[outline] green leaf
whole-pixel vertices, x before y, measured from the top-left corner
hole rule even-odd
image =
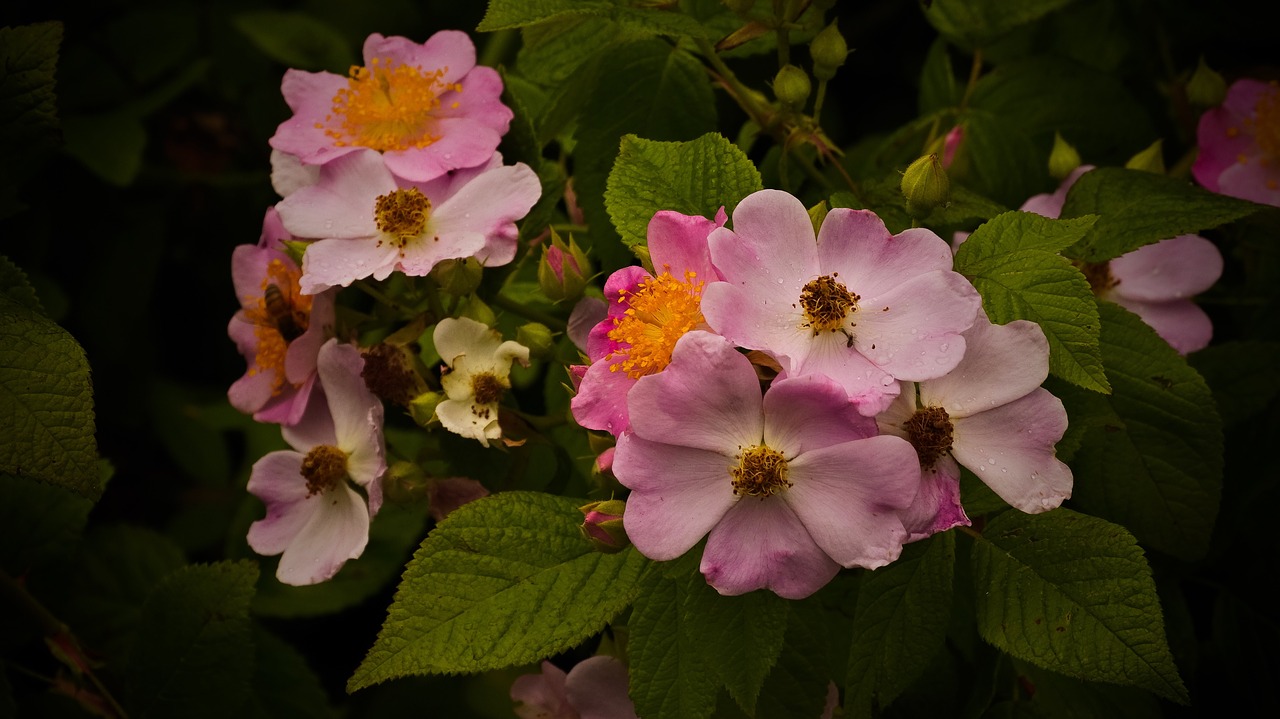
[[[141,168],[143,152],[147,141],[146,132],[139,117],[131,111],[124,111],[85,116],[69,117],[64,122],[67,153],[79,160],[92,171],[110,184],[121,187],[131,184]]]
[[[701,574],[695,574],[690,581],[689,596],[682,610],[682,621],[693,641],[704,653],[707,664],[713,668],[736,702],[748,713],[753,712],[763,684],[780,654],[787,625],[788,603],[771,592],[759,590],[735,597],[722,596],[707,584]]]
[[[1031,697],[1023,703],[1038,716],[1044,716],[1053,719],[1091,719],[1095,717],[1124,717],[1128,719],[1158,719],[1165,716],[1157,699],[1150,693],[1131,687],[1082,681],[1042,669],[1030,664],[1014,662],[1020,682],[1031,689]]]
[[[849,716],[870,716],[881,707],[887,706],[920,675],[943,645],[950,621],[955,555],[954,533],[947,532],[907,546],[898,560],[883,568],[864,574],[859,588],[853,626],[853,639],[846,682],[845,713]]]
[[[39,314],[46,314],[35,290],[26,274],[6,256],[0,255],[0,307],[4,306],[6,301]]]
[[[1213,393],[1215,404],[1225,427],[1247,419],[1260,412],[1280,393],[1280,374],[1275,371],[1280,364],[1280,342],[1242,341],[1213,345],[1188,356],[1188,362],[1205,380]]]
[[[12,576],[24,576],[31,568],[70,553],[79,539],[93,502],[60,487],[21,479],[0,471],[0,568]]]
[[[631,691],[637,714],[648,719],[701,719],[712,715],[720,683],[717,668],[711,665],[696,638],[697,629],[686,614],[685,608],[692,596],[706,586],[705,579],[700,575],[671,580],[664,578],[661,572],[650,572],[642,583],[641,590],[635,601],[628,625],[629,634],[627,646]]]
[[[101,493],[94,428],[94,416],[88,363],[80,346],[67,332],[37,312],[13,300],[7,295],[0,296],[0,381],[0,435],[6,439],[0,445],[0,472],[24,478],[35,479],[67,488],[95,500]]]
[[[1003,0],[935,0],[927,4],[924,14],[929,23],[942,34],[970,48],[981,46],[1023,25],[1030,23],[1051,12],[1069,4],[1073,0],[1020,0],[1014,3]]]
[[[1082,175],[1070,189],[1061,216],[1065,218],[1091,214],[1100,216],[1089,232],[1078,244],[1068,250],[1070,256],[1090,262],[1103,262],[1157,241],[1216,227],[1243,218],[1262,208],[1260,205],[1204,190],[1185,181],[1148,172],[1113,167],[1096,169]]]
[[[656,212],[663,209],[712,218],[722,206],[730,214],[741,199],[762,187],[759,173],[744,153],[720,134],[708,134],[689,142],[656,142],[632,136],[623,138],[621,151],[608,180],[605,201],[613,222],[626,245],[645,245],[648,223]]]
[[[264,10],[238,13],[232,16],[232,23],[265,55],[291,68],[318,71],[325,70],[343,74],[350,68],[354,61],[351,49],[341,33],[330,25],[307,13]]]
[[[832,612],[818,605],[824,589],[819,594],[790,604],[785,642],[777,662],[766,679],[756,704],[754,716],[760,719],[791,716],[804,717],[821,717],[829,689],[834,689],[833,673],[843,674],[843,660],[838,669],[833,669],[832,655],[835,649],[832,645],[838,635],[847,636],[847,618],[843,611]]]
[[[961,98],[947,44],[944,39],[938,38],[932,44],[925,58],[922,71],[918,101],[919,111],[921,115],[957,105]]]
[[[255,651],[248,612],[258,571],[254,563],[242,561],[188,566],[166,577],[152,592],[143,607],[138,640],[129,656],[130,717],[233,717],[249,698]]]
[[[647,561],[633,549],[611,555],[597,553],[579,531],[581,501],[530,492],[504,492],[469,503],[451,514],[428,536],[407,567],[376,643],[348,683],[349,692],[409,674],[476,672],[534,662],[574,646],[594,634],[630,602]]]
[[[606,18],[587,16],[574,16],[552,23],[546,23],[525,28],[522,32],[523,41],[517,56],[516,66],[520,73],[532,81],[545,86],[556,86],[566,82],[585,64],[602,51],[634,34],[628,33],[615,22]]]
[[[55,73],[63,32],[62,22],[44,22],[20,27],[0,27],[0,66],[5,70],[0,75],[0,126],[3,130],[3,148],[6,154],[6,171],[12,163],[11,151],[25,153],[57,146],[58,141],[58,122],[55,89]]]
[[[901,174],[895,173],[890,176],[861,183],[857,197],[848,192],[836,192],[830,198],[830,206],[872,210],[879,216],[891,233],[896,234],[913,226],[913,219],[906,213],[901,186]],[[951,198],[946,205],[935,208],[920,224],[936,231],[946,239],[946,229],[971,225],[974,220],[989,220],[1009,209],[959,185],[952,185]]]
[[[303,655],[289,644],[257,625],[253,629],[253,638],[257,653],[253,680],[253,694],[246,712],[253,719],[335,719],[338,715],[330,703],[323,687]]]
[[[1101,421],[1086,434],[1071,464],[1076,478],[1072,501],[1080,509],[1126,526],[1144,544],[1187,560],[1201,558],[1208,548],[1219,503],[1223,466],[1223,435],[1211,392],[1201,377],[1179,355],[1135,315],[1113,303],[1098,303],[1102,321],[1101,352],[1113,393],[1089,409]],[[1070,413],[1076,406],[1076,399],[1067,394],[1062,398]]]
[[[971,108],[957,122],[963,129],[963,139],[953,160],[952,174],[972,187],[976,192],[1009,206],[1019,205],[1026,199],[1028,188],[1039,186],[1047,180],[1046,151],[1042,152],[1030,136],[1011,120],[981,109]]]
[[[1149,566],[1132,536],[1124,528],[1099,519],[1060,508],[1045,514],[1027,515],[1012,509],[993,518],[975,544],[972,555],[979,631],[988,642],[1015,657],[1076,678],[1143,687],[1172,700],[1187,703],[1187,694],[1167,645],[1160,606]]]
[[[954,268],[970,279],[983,297],[983,305],[993,323],[1004,324],[1016,319],[1025,319],[1038,322],[1050,344],[1050,372],[1078,385],[1099,392],[1111,391],[1100,358],[1098,310],[1088,281],[1069,261],[1058,255],[1057,251],[1074,243],[1086,233],[1096,217],[1084,217],[1071,220],[1052,220],[1032,213],[1012,212],[1000,215],[979,227],[957,251]]]
[[[485,16],[477,28],[481,33],[521,27],[577,15],[584,15],[608,18],[652,33],[677,37],[709,38],[707,32],[698,21],[682,13],[653,8],[633,7],[625,2],[606,0],[490,0]]]

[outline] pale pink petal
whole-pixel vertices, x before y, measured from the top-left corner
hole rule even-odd
[[[500,136],[506,134],[514,113],[500,101],[500,97],[504,89],[501,77],[495,69],[477,65],[462,82],[463,91],[448,91],[441,96],[441,104],[433,114],[440,118],[470,119],[474,129],[482,127],[492,131]]]
[[[787,295],[787,304],[794,302],[804,284],[818,276],[817,247],[811,221],[803,204],[794,196],[778,190],[763,190],[746,196],[733,211],[733,231],[723,228],[712,231],[709,241],[712,261],[725,279],[737,285],[770,286],[772,295]]]
[[[276,451],[263,456],[253,466],[247,490],[266,504],[267,516],[252,523],[247,536],[248,544],[257,553],[268,556],[284,552],[316,510],[317,504],[307,502],[308,494],[306,483],[300,472],[305,453],[290,451]]]
[[[525,216],[541,194],[541,185],[536,175],[526,164],[498,167],[481,174],[434,208],[427,229],[428,237],[419,241],[418,246],[432,245],[432,254],[437,254],[435,247],[437,237],[440,245],[472,246],[478,236],[484,252],[476,251],[480,260],[487,265],[497,265],[500,257],[510,259],[516,238],[515,221]],[[402,263],[407,266],[410,262],[407,257]]]
[[[632,426],[639,435],[649,440],[716,451],[732,456],[740,448],[759,444],[763,433],[762,403],[757,376],[749,361],[722,337],[701,331],[691,331],[679,339],[672,353],[672,361],[663,372],[641,377],[627,395],[629,415]],[[687,398],[682,402],[672,401],[679,398]]]
[[[1049,218],[1054,219],[1059,218],[1069,190],[1082,175],[1096,167],[1092,165],[1080,165],[1070,173],[1053,193],[1035,195],[1028,199],[1019,209],[1023,211],[1034,213]]]
[[[835,561],[846,567],[877,568],[896,559],[907,536],[898,513],[910,507],[920,488],[920,469],[915,451],[907,441],[893,436],[879,436],[824,448],[809,452],[788,462],[793,485],[779,497],[792,507],[818,546]]]
[[[334,429],[334,424],[323,387],[317,382],[307,403],[305,413],[295,422],[281,426],[283,438],[294,448],[305,453],[315,446],[323,445],[337,447],[338,439]]]
[[[625,433],[618,439],[613,466],[614,472],[620,482],[632,490],[624,517],[624,526],[631,541],[644,556],[659,561],[674,559],[685,553],[715,526],[736,501],[730,471],[734,460],[717,452],[650,442],[630,433]]]
[[[376,236],[362,239],[325,239],[310,244],[303,258],[303,273],[300,279],[300,289],[305,294],[316,294],[337,286],[347,287],[355,280],[370,277],[380,280],[385,279],[395,268],[399,255],[398,249],[393,244],[381,242]]]
[[[954,369],[964,354],[965,342],[961,334],[971,326],[981,309],[981,298],[971,284],[960,274],[948,270],[929,272],[906,281],[881,295],[862,298],[854,320],[855,349],[897,379],[919,381],[939,377]]]
[[[1166,302],[1142,302],[1119,296],[1112,296],[1114,301],[1137,315],[1149,326],[1176,350],[1183,355],[1200,350],[1207,346],[1212,338],[1213,330],[1211,321],[1205,311],[1189,299]]]
[[[955,420],[952,453],[958,462],[972,471],[997,494],[1012,506],[1027,513],[1039,513],[1059,506],[1063,500],[1070,497],[1073,483],[1071,470],[1055,457],[1054,446],[1062,437],[1067,427],[1067,415],[1060,400],[1041,387],[1023,398],[990,410]]]
[[[907,439],[908,434],[901,426],[914,415],[917,407],[916,382],[899,382],[901,393],[885,408],[874,416],[879,430],[883,434],[887,433]]]
[[[581,719],[570,704],[565,686],[566,673],[547,660],[541,663],[541,674],[530,674],[522,675],[513,682],[510,692],[511,699],[516,703],[514,710],[519,719]]]
[[[787,599],[802,599],[812,594],[830,581],[841,568],[814,541],[789,505],[777,496],[761,499],[745,498],[733,506],[711,532],[699,568],[710,585],[723,595],[735,596],[766,587]]]
[[[313,73],[289,68],[284,75],[281,89],[285,100],[294,113],[292,117],[281,124],[269,142],[272,148],[297,157],[305,164],[323,164],[361,149],[353,146],[336,147],[332,138],[326,135],[323,125],[332,111],[334,97],[349,84],[346,77],[326,72]]]
[[[930,271],[952,269],[952,253],[948,244],[931,231],[921,228],[909,229],[895,236],[891,235],[880,218],[870,211],[836,208],[828,214],[818,234],[818,254],[822,275],[833,275],[852,292],[865,298],[886,293],[915,277]]]
[[[805,334],[809,335],[807,350],[802,356],[789,363],[788,376],[820,375],[838,382],[863,415],[873,416],[888,406],[899,390],[898,384],[893,377],[848,345],[847,337],[838,333],[826,333],[815,337],[806,329]]]
[[[591,332],[598,324],[604,320],[608,312],[608,303],[599,298],[591,296],[583,296],[575,305],[568,320],[567,333],[574,345],[582,352],[587,353],[588,339]]]
[[[417,67],[426,72],[447,68],[448,72],[440,79],[447,84],[465,76],[475,66],[476,58],[474,44],[465,32],[454,30],[444,30],[435,33],[424,43],[418,43],[403,37],[395,36],[387,37],[377,33],[371,34],[366,40],[363,47],[363,56],[366,66],[376,59],[380,61],[390,59],[396,63]]]
[[[1020,319],[1005,325],[993,325],[983,312],[979,312],[975,323],[965,334],[964,359],[948,375],[921,383],[920,393],[922,405],[943,407],[952,418],[968,416],[1021,398],[1040,386],[1048,375],[1049,346],[1043,332],[1036,323]]]
[[[274,190],[282,197],[286,197],[299,189],[315,184],[319,179],[319,166],[303,164],[296,156],[273,149],[270,156],[271,172],[271,183]]]
[[[310,585],[332,578],[347,560],[358,558],[367,544],[370,516],[365,501],[345,482],[324,493],[315,495],[304,501],[315,503],[317,507],[281,556],[276,575],[282,583],[294,585]]]
[[[294,425],[302,420],[313,397],[317,396],[318,378],[313,373],[296,386],[286,385],[279,394],[272,396],[253,416],[257,422],[279,424],[283,427]]]
[[[582,719],[638,719],[634,706],[628,694],[629,682],[627,667],[617,658],[605,655],[598,655],[582,661],[569,672],[565,684],[565,690],[572,705]]]
[[[1158,302],[1187,298],[1209,289],[1221,276],[1223,268],[1223,258],[1216,246],[1208,240],[1197,235],[1182,235],[1144,246],[1110,261],[1109,266],[1111,274],[1116,283],[1111,290],[1112,295],[1147,302]]]
[[[920,489],[910,508],[900,514],[903,524],[909,535],[908,541],[917,541],[958,526],[969,526],[971,523],[964,510],[960,499],[959,466],[949,454],[938,458],[934,467],[921,472],[922,479]]]
[[[600,360],[589,366],[579,386],[577,395],[571,400],[571,407],[575,420],[585,428],[611,432],[615,437],[631,427],[627,407],[627,394],[637,381],[623,371],[612,372],[608,360]]]
[[[842,387],[826,377],[813,375],[774,381],[764,397],[764,443],[790,458],[815,449],[854,440],[875,436],[877,432],[875,420],[860,414]]]
[[[320,180],[314,185],[302,188],[281,200],[276,206],[284,226],[293,236],[301,238],[369,238],[378,234],[375,212],[376,197],[396,191],[397,187],[393,177],[383,164],[379,153],[369,150],[362,150],[327,164],[321,170]]]
[[[802,283],[792,282],[796,294],[783,297],[766,288],[744,282],[741,286],[725,282],[715,282],[704,288],[701,309],[708,324],[713,330],[743,347],[765,351],[787,367],[798,361],[803,361],[810,351],[812,332],[802,327],[804,320],[802,311],[792,306],[799,296]]]
[[[483,233],[474,231],[462,231],[434,236],[425,236],[409,241],[400,253],[394,267],[409,276],[421,277],[428,275],[439,262],[448,259],[468,257],[483,252],[488,239]]]
[[[301,384],[313,376],[316,370],[317,359],[320,348],[334,332],[336,291],[329,291],[314,295],[307,330],[288,344],[285,361],[285,372],[287,380],[294,384]]]
[[[1280,165],[1273,161],[1264,163],[1262,155],[1258,155],[1243,163],[1238,162],[1224,170],[1219,177],[1219,191],[1224,194],[1251,201],[1274,206],[1280,206]]]
[[[699,280],[708,283],[720,278],[712,265],[708,239],[711,232],[721,225],[704,217],[685,215],[677,212],[664,210],[656,213],[648,225],[647,232],[648,246],[652,263],[658,273],[667,272],[678,279],[683,278],[687,271],[694,271]]]

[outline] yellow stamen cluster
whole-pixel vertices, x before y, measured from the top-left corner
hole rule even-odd
[[[301,465],[301,474],[306,480],[309,497],[330,490],[347,477],[347,454],[339,448],[327,445],[317,445],[308,452]]]
[[[679,338],[705,321],[700,306],[704,284],[693,271],[688,271],[678,280],[667,271],[642,283],[627,298],[625,291],[620,292],[620,299],[627,301],[629,307],[623,316],[616,318],[608,336],[611,340],[628,346],[610,356],[619,360],[610,364],[610,371],[621,371],[636,379],[662,370],[670,363],[672,350]]]
[[[264,372],[273,372],[273,395],[279,395],[286,381],[284,366],[289,343],[305,332],[309,324],[313,297],[301,294],[299,285],[300,271],[278,259],[272,259],[268,264],[266,273],[260,285],[261,295],[244,297],[243,305],[246,318],[253,324],[257,345],[253,366],[248,370],[251,376]]]
[[[1254,116],[1250,120],[1256,141],[1263,154],[1262,162],[1280,162],[1280,86],[1273,84],[1259,98],[1255,106]]]
[[[354,66],[350,68],[347,87],[340,89],[333,99],[331,114],[315,126],[335,141],[336,146],[359,146],[381,151],[400,151],[428,146],[440,138],[431,134],[434,118],[433,113],[441,103],[440,97],[448,91],[462,92],[462,84],[441,82],[448,67],[427,72],[418,67],[394,63],[390,58],[374,58],[368,67]]]
[[[838,273],[831,275],[824,275],[806,284],[802,290],[799,302],[805,316],[805,321],[801,326],[812,330],[814,335],[824,332],[848,331],[845,325],[848,315],[857,310],[857,302],[861,297],[849,291],[845,285],[837,280]]]
[[[786,459],[778,451],[763,445],[757,445],[746,449],[739,456],[739,466],[730,469],[734,495],[764,498],[776,494],[792,486],[791,482],[787,480],[788,468]]]
[[[375,222],[380,231],[389,235],[402,247],[409,241],[421,235],[425,229],[431,212],[431,201],[420,191],[413,187],[406,189],[399,189],[387,194],[378,196],[375,203]]]

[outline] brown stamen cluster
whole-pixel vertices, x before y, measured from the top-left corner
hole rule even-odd
[[[490,372],[483,372],[475,375],[472,380],[473,393],[477,404],[491,404],[499,401],[508,384]]]
[[[413,187],[406,189],[399,189],[387,194],[378,196],[375,202],[375,219],[378,230],[394,237],[402,246],[408,241],[421,235],[425,228],[430,214],[431,202],[421,191]]]
[[[309,496],[324,492],[333,488],[347,476],[347,454],[338,448],[327,445],[317,445],[310,450],[301,464],[301,474],[306,480]]]
[[[802,326],[812,329],[813,333],[845,331],[845,320],[851,312],[856,310],[859,296],[849,291],[845,285],[837,280],[837,274],[825,275],[807,283],[801,291],[800,304],[807,320]]]
[[[733,493],[739,496],[749,496],[763,498],[771,496],[792,486],[791,482],[787,480],[788,468],[786,460],[780,452],[763,445],[759,445],[748,448],[740,454],[738,466],[731,469]]]
[[[940,457],[950,451],[953,441],[953,427],[945,408],[931,406],[919,409],[902,426],[907,431],[909,440],[917,451],[922,467],[927,470],[932,468]]]
[[[415,371],[405,349],[385,343],[379,343],[363,351],[365,363],[361,374],[369,390],[385,401],[407,407],[413,399],[427,390],[426,386],[419,374]]]
[[[1076,265],[1084,275],[1095,295],[1100,295],[1116,286],[1119,281],[1112,275],[1108,262],[1097,263],[1075,262]]]

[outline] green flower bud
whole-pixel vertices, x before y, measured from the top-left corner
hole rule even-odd
[[[789,64],[782,67],[774,78],[773,89],[776,97],[786,106],[794,110],[798,109],[804,105],[812,89],[812,85],[809,77],[801,68]]]
[[[937,154],[929,154],[921,157],[908,166],[903,175],[901,189],[906,200],[906,209],[913,218],[922,219],[939,206],[945,205],[950,199],[950,181]]]
[[[460,312],[457,316],[469,318],[492,327],[496,324],[496,316],[492,309],[484,302],[475,295],[471,295],[464,300]]]
[[[431,272],[432,277],[436,280],[442,289],[452,295],[460,297],[474,292],[482,280],[483,267],[477,259],[473,257],[447,259],[437,263]]]
[[[552,301],[575,300],[580,297],[587,283],[590,272],[589,261],[585,253],[571,237],[567,245],[558,234],[552,231],[550,245],[546,247],[538,267],[538,278],[540,287],[545,295]]]
[[[605,553],[616,553],[626,548],[630,543],[623,526],[623,517],[626,502],[616,499],[593,502],[579,508],[584,513],[584,521],[580,528],[585,538],[592,543],[596,550]]]
[[[1048,167],[1050,174],[1054,179],[1063,180],[1081,164],[1082,160],[1077,150],[1071,145],[1065,141],[1059,133],[1055,133],[1054,144],[1048,160]]]
[[[846,41],[838,29],[836,21],[833,22],[816,35],[810,45],[810,53],[813,63],[813,74],[819,80],[829,80],[834,77],[839,67],[843,65],[849,52]]]
[[[1202,107],[1214,107],[1219,105],[1224,101],[1227,91],[1227,86],[1224,79],[1220,74],[1208,67],[1201,56],[1198,66],[1187,83],[1186,88],[1187,99],[1193,104]]]
[[[516,335],[516,341],[528,348],[532,357],[543,359],[550,357],[554,351],[555,343],[551,330],[541,323],[532,322],[518,327]]]
[[[409,405],[409,412],[414,421],[420,426],[426,428],[435,420],[435,412],[437,405],[445,399],[444,393],[436,392],[425,392],[414,398]]]
[[[1165,174],[1166,169],[1162,152],[1162,139],[1157,139],[1153,144],[1133,156],[1126,162],[1125,167],[1129,169],[1144,171],[1159,174]]]
[[[388,498],[396,502],[410,502],[420,497],[427,486],[428,480],[424,472],[416,463],[403,461],[391,463],[382,481],[384,490]]]
[[[291,259],[301,268],[303,261],[303,257],[307,248],[312,243],[298,240],[283,240],[285,254]]]

